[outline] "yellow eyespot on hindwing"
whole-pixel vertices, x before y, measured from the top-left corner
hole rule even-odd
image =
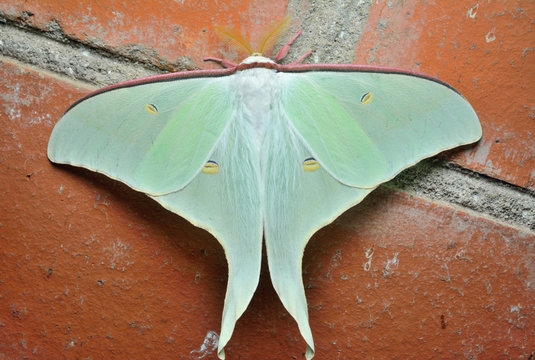
[[[362,96],[360,100],[362,104],[366,105],[370,103],[372,101],[373,97],[372,93],[368,92],[363,95]]]
[[[150,114],[153,115],[157,113],[158,111],[156,105],[152,104],[148,104],[145,106],[145,110]]]
[[[303,170],[309,172],[318,170],[320,166],[318,162],[315,158],[311,157],[306,159],[303,161]]]
[[[219,169],[219,165],[214,161],[210,160],[203,166],[202,171],[203,173],[208,174],[214,174],[218,173]]]

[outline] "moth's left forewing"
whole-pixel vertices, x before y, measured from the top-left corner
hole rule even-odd
[[[181,78],[182,72],[165,77],[157,77],[128,82],[105,88],[87,97],[70,108],[54,127],[48,146],[48,156],[51,161],[83,167],[98,172],[125,183],[136,190],[152,195],[164,194],[180,190],[200,171],[228,123],[233,110],[228,99],[228,90],[225,85],[228,76]]]
[[[292,72],[281,72],[284,94],[283,105],[291,123],[320,163],[334,177],[348,186],[367,188],[373,187],[392,178],[401,171],[423,159],[448,149],[477,141],[481,136],[481,127],[476,114],[466,99],[452,88],[435,79],[390,69],[371,69],[357,66],[331,67],[324,65],[313,71],[313,66],[291,67]]]

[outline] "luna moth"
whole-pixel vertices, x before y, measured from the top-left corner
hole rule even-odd
[[[477,115],[466,99],[450,85],[430,76],[392,68],[358,65],[304,64],[294,63],[287,65],[277,63],[287,52],[296,35],[273,60],[262,55],[266,41],[255,51],[237,35],[229,33],[229,37],[249,50],[250,56],[237,65],[224,60],[208,58],[219,62],[226,68],[172,73],[128,81],[95,91],[70,106],[53,129],[48,146],[48,157],[53,162],[83,167],[104,174],[148,195],[166,208],[214,235],[224,249],[228,264],[228,278],[218,350],[219,358],[224,359],[224,348],[231,336],[236,322],[246,309],[258,284],[264,236],[271,281],[284,306],[296,321],[307,346],[306,359],[314,357],[314,344],[308,320],[307,304],[301,274],[301,262],[305,246],[312,235],[361,200],[378,186],[419,161],[448,149],[477,141],[483,134]],[[273,39],[273,31],[266,39]]]

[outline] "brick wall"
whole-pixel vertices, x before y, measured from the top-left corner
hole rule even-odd
[[[242,57],[215,37],[212,25],[235,26],[256,39],[265,25],[286,15],[292,15],[290,34],[304,30],[285,62],[290,62],[308,50],[314,51],[306,62],[367,63],[421,71],[438,77],[458,88],[474,107],[483,125],[483,139],[476,145],[454,150],[419,165],[379,189],[312,237],[303,259],[303,274],[318,359],[456,358],[529,359],[535,354],[535,78],[535,60],[532,28],[535,9],[533,1],[375,1],[371,3],[344,2],[233,0],[205,1],[47,0],[0,0],[0,125],[0,359],[42,358],[118,359],[129,358],[216,359],[209,340],[219,331],[227,274],[224,252],[212,236],[119,182],[82,169],[51,164],[46,157],[47,140],[56,121],[72,102],[99,86],[154,73],[214,67],[201,61],[203,56],[217,56],[239,62]],[[296,325],[280,303],[272,287],[264,263],[259,287],[246,313],[240,319],[226,351],[229,359],[302,359],[305,346]]]

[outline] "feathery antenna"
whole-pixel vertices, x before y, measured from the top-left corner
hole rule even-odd
[[[250,43],[242,33],[238,30],[231,28],[225,28],[214,26],[217,35],[224,41],[228,44],[236,49],[242,48],[242,47],[246,49],[249,54],[253,54],[254,52]]]
[[[288,30],[290,23],[290,17],[288,16],[273,23],[267,27],[262,31],[259,43],[257,49],[256,49],[258,53],[263,54],[271,51],[277,40]]]

